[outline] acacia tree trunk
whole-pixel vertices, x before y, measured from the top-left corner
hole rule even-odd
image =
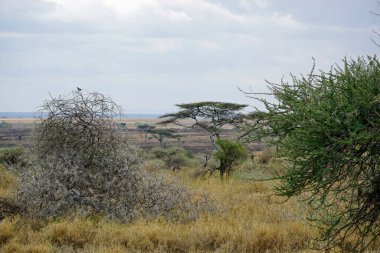
[[[225,174],[227,168],[227,164],[222,160],[220,163],[220,165],[219,170],[221,179],[225,178],[224,177],[224,173]]]
[[[161,148],[165,148],[165,144],[163,139],[159,139],[159,141]]]
[[[222,180],[224,178],[224,174],[225,170],[221,168],[219,170],[220,172],[220,176]]]
[[[209,161],[212,155],[212,151],[209,155],[205,154],[204,157],[205,157],[205,161],[203,165],[204,168],[207,168],[208,164]]]
[[[219,149],[217,143],[216,145],[216,140],[220,138],[218,137],[217,135],[215,140],[214,135],[210,135],[210,137],[209,137],[215,150],[218,150]]]

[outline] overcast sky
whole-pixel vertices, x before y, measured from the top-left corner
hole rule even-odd
[[[125,113],[163,113],[175,110],[175,104],[205,100],[244,103],[253,105],[254,101],[244,97],[237,87],[247,90],[263,91],[266,85],[264,79],[276,82],[284,75],[309,72],[315,58],[317,68],[325,70],[345,57],[354,57],[377,54],[380,49],[371,42],[372,29],[380,26],[380,17],[370,14],[370,10],[380,12],[380,7],[375,0],[187,0],[0,0],[0,111],[35,111],[49,95],[67,94],[78,86],[85,90],[100,92],[111,97],[123,107]]]

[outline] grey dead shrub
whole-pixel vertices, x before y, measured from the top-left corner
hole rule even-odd
[[[36,128],[36,144],[33,150],[32,162],[30,168],[24,171],[21,176],[21,182],[17,195],[18,201],[24,212],[34,217],[47,218],[60,216],[72,211],[78,211],[83,214],[100,214],[112,218],[128,221],[140,215],[151,217],[162,216],[172,219],[190,219],[194,217],[201,211],[211,209],[204,205],[200,206],[193,202],[188,191],[179,185],[168,183],[164,179],[152,176],[141,170],[142,162],[136,149],[130,146],[125,138],[118,132],[113,120],[120,113],[120,108],[110,99],[98,93],[86,93],[82,91],[75,91],[64,97],[52,98],[44,103],[40,112],[43,117],[42,123]]]

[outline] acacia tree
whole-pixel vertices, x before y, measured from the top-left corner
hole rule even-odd
[[[277,193],[285,197],[300,196],[309,206],[311,211],[310,220],[322,230],[321,238],[324,248],[339,247],[350,252],[363,251],[379,238],[380,234],[380,73],[380,62],[375,56],[354,60],[343,59],[343,67],[335,66],[329,71],[316,74],[312,70],[309,75],[298,78],[292,75],[292,83],[284,82],[277,84],[269,83],[269,88],[276,101],[253,94],[247,94],[264,103],[266,110],[259,114],[262,119],[262,125],[251,132],[257,138],[270,136],[273,144],[278,144],[283,155],[289,159],[290,163],[281,177],[281,183],[276,189]]]
[[[149,133],[155,129],[156,127],[156,126],[145,123],[137,123],[136,126],[139,132],[144,134],[144,142],[146,143]]]
[[[181,135],[176,134],[176,130],[172,129],[156,128],[149,130],[147,133],[151,135],[151,138],[153,138],[159,141],[161,148],[166,148],[166,142],[170,139],[180,139]]]
[[[177,105],[181,110],[175,113],[166,114],[161,116],[164,120],[159,123],[162,124],[167,124],[171,123],[188,128],[196,128],[204,130],[208,132],[210,140],[214,148],[218,152],[213,156],[220,161],[219,162],[220,166],[211,170],[211,174],[214,170],[219,170],[222,178],[225,172],[231,170],[233,164],[240,159],[236,157],[232,163],[231,160],[225,159],[228,156],[226,147],[229,146],[229,152],[239,152],[240,144],[227,140],[223,141],[219,141],[224,127],[227,126],[240,127],[246,116],[240,112],[248,105],[234,103],[218,102],[195,102],[197,103],[179,104]],[[205,156],[205,162],[204,167],[206,168],[209,160],[213,153]]]
[[[216,140],[219,139],[222,132],[222,127],[229,125],[236,126],[243,120],[243,114],[240,112],[248,105],[222,102],[195,102],[197,103],[180,104],[176,105],[181,109],[175,113],[171,113],[160,116],[161,119],[165,119],[159,123],[162,124],[168,124],[170,123],[182,126],[188,128],[199,128],[208,132],[211,141],[215,149],[218,149],[218,145],[216,144]]]

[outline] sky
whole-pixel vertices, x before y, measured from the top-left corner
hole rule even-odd
[[[332,65],[341,63],[342,58],[379,54],[380,48],[371,43],[372,31],[380,26],[380,18],[369,11],[380,12],[380,4],[375,0],[200,0],[0,0],[0,111],[19,112],[33,112],[50,96],[66,95],[78,87],[90,92],[100,92],[110,97],[123,108],[124,113],[151,113],[158,114],[176,111],[175,104],[203,101],[222,101],[248,104],[250,109],[257,105],[255,101],[246,97],[239,89],[257,92],[266,91],[266,81],[277,82],[291,74],[308,74],[315,58],[316,69],[329,70]]]

